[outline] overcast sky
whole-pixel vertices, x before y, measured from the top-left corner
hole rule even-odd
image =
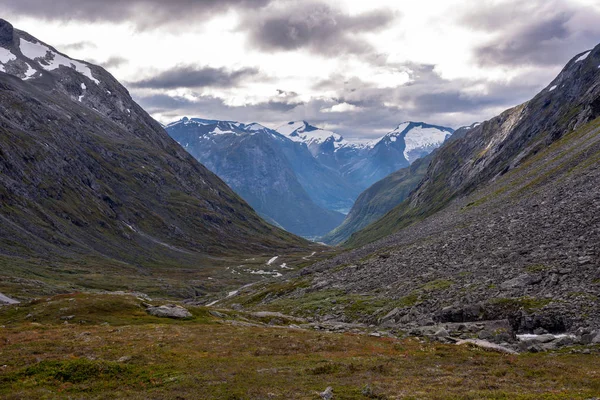
[[[291,120],[305,119],[320,127],[335,130],[349,138],[381,136],[405,120],[422,121],[456,128],[492,117],[505,109],[527,100],[548,84],[571,57],[600,43],[600,0],[335,0],[127,0],[0,0],[1,17],[72,57],[103,65],[129,89],[136,100],[159,121],[167,123],[185,116],[255,122],[274,127]]]

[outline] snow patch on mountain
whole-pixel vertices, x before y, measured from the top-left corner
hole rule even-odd
[[[26,72],[25,71],[25,76],[24,80],[27,80],[32,78],[38,71],[32,67],[31,66],[29,63],[26,63],[26,64],[28,68]]]
[[[252,131],[258,131],[265,130],[269,130],[269,128],[257,123],[252,123],[245,126],[245,130]]]
[[[380,140],[385,141],[387,138],[387,143],[394,143],[399,139],[403,139],[405,146],[403,154],[407,161],[411,163],[423,156],[423,151],[426,151],[427,154],[444,143],[452,134],[454,131],[448,128],[439,127],[417,122],[402,122],[396,129],[389,133]]]
[[[333,143],[334,151],[347,147],[358,147],[362,148],[371,145],[371,141],[353,141],[347,140],[337,133],[310,125],[307,121],[293,121],[276,128],[276,131],[294,141],[304,143],[310,148],[312,146],[317,146],[329,141]]]
[[[575,63],[585,60],[588,57],[592,50],[590,50],[588,51],[583,54],[577,59],[576,59]]]
[[[20,49],[22,54],[26,57],[32,60],[43,59],[38,61],[40,66],[46,70],[51,71],[63,66],[71,68],[85,76],[97,84],[101,82],[94,77],[90,68],[82,62],[76,61],[53,51],[48,47],[40,43],[36,43],[30,42],[20,37]]]
[[[405,137],[405,143],[406,145],[404,153],[406,159],[412,163],[415,159],[411,156],[411,152],[416,149],[435,147],[439,147],[452,134],[435,128],[427,128],[417,127],[410,130]]]
[[[8,62],[16,59],[16,57],[10,50],[3,48],[0,47],[0,62],[4,64]]]
[[[221,130],[221,128],[217,126],[212,132],[213,135],[218,135],[231,134],[235,134],[237,133],[230,130]]]

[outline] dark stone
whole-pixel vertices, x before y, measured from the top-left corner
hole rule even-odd
[[[6,20],[0,19],[0,46],[5,47],[10,47],[13,45],[14,29],[12,25],[8,22]]]

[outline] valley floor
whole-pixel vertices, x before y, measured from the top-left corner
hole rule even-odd
[[[589,355],[572,348],[553,353],[509,355],[463,346],[437,344],[414,338],[402,339],[371,337],[366,335],[325,333],[291,328],[292,321],[277,319],[254,321],[275,324],[269,327],[251,324],[243,313],[223,310],[219,313],[203,307],[190,307],[194,318],[178,321],[148,316],[142,305],[143,300],[130,296],[73,294],[58,296],[0,308],[0,397],[7,399],[58,398],[112,399],[116,398],[155,399],[317,399],[327,387],[332,387],[335,399],[588,399],[600,394],[600,347],[592,348]]]

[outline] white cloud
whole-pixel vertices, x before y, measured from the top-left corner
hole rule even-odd
[[[321,111],[326,112],[333,112],[337,113],[348,112],[356,111],[360,109],[360,107],[344,102],[345,103],[340,103],[333,106],[329,108],[325,108]]]

